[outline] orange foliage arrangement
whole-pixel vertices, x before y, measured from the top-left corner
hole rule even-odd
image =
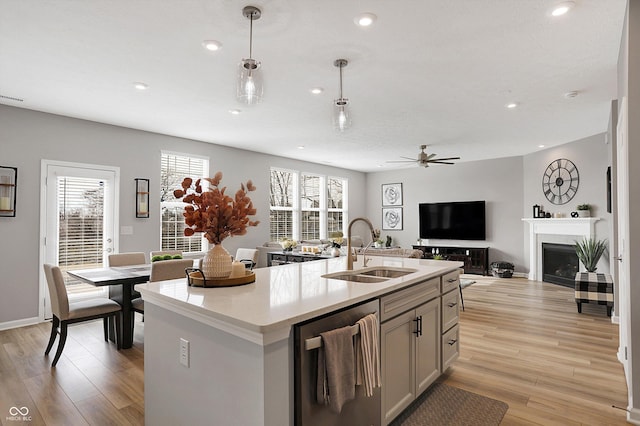
[[[208,241],[213,244],[219,244],[227,237],[246,234],[248,226],[257,226],[260,221],[250,221],[249,216],[255,215],[256,211],[251,200],[246,193],[256,189],[251,180],[247,181],[246,186],[241,183],[241,187],[235,194],[235,199],[225,194],[226,187],[219,187],[222,176],[222,172],[217,172],[213,178],[201,178],[210,183],[210,188],[203,191],[200,179],[196,180],[194,189],[192,187],[193,179],[188,177],[183,180],[181,189],[174,190],[174,196],[188,204],[183,214],[187,227],[184,231],[184,236],[191,236],[198,232],[203,232]]]

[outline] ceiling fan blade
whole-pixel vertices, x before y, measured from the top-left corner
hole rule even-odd
[[[404,156],[400,156],[400,158],[407,159],[405,160],[418,161],[415,158],[405,157]]]
[[[445,161],[454,160],[458,160],[461,158],[459,157],[450,157],[446,158],[438,158],[433,161]]]
[[[415,160],[389,160],[385,162],[388,163],[412,163],[417,161]]]
[[[438,154],[431,154],[427,156],[427,160],[430,160]]]
[[[446,162],[438,160],[431,160],[433,161],[429,161],[429,163],[434,164],[443,164],[454,165],[455,163],[450,162]]]

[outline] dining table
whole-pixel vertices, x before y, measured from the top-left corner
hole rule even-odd
[[[150,277],[151,268],[151,264],[134,265],[76,270],[66,271],[69,275],[89,284],[96,286],[109,286],[109,298],[119,303],[122,307],[122,314],[121,329],[116,331],[120,334],[122,342],[122,349],[131,348],[133,343],[134,313],[131,302],[135,297],[140,297],[139,293],[134,290],[134,285],[148,282]],[[115,340],[114,334],[110,332],[110,340]]]

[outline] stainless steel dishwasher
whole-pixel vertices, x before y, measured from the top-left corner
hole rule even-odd
[[[356,397],[344,405],[340,414],[336,414],[330,410],[328,406],[317,404],[316,399],[317,367],[317,349],[307,349],[305,342],[317,337],[323,332],[355,324],[360,318],[375,312],[379,319],[379,301],[376,299],[303,323],[294,326],[295,356],[295,370],[294,374],[295,388],[295,424],[299,426],[308,426],[312,425],[325,426],[330,425],[359,426],[380,425],[381,420],[380,409],[381,394],[379,388],[374,389],[374,394],[371,398],[364,395],[363,386],[356,386]]]

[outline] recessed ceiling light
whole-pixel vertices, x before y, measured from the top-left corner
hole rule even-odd
[[[374,23],[377,18],[376,14],[370,13],[364,13],[359,15],[354,18],[354,22],[358,25],[362,27],[366,27],[370,26]]]
[[[311,89],[310,88],[310,92],[315,95],[323,93],[324,89],[319,87],[316,87]]]
[[[229,110],[229,114],[230,113],[233,115],[239,115],[242,111],[238,109],[233,109]]]
[[[518,107],[519,104],[515,102],[512,102],[505,105],[505,107],[509,109],[513,109],[517,107]]]
[[[543,144],[537,146],[540,148],[544,148],[546,146]]]
[[[297,148],[301,150],[305,149],[305,146],[301,145],[297,147]]]
[[[578,92],[576,91],[571,91],[566,93],[565,92],[564,96],[567,100],[568,99],[574,98],[578,96]]]
[[[202,44],[204,48],[205,48],[210,51],[216,51],[221,49],[222,45],[219,41],[213,40],[204,40]]]
[[[146,90],[148,89],[148,85],[144,83],[140,82],[134,82],[133,84],[135,88],[136,89],[142,91]]]
[[[575,6],[575,2],[571,1],[567,1],[560,3],[553,8],[551,12],[551,15],[555,17],[564,15],[565,14],[571,9]]]

